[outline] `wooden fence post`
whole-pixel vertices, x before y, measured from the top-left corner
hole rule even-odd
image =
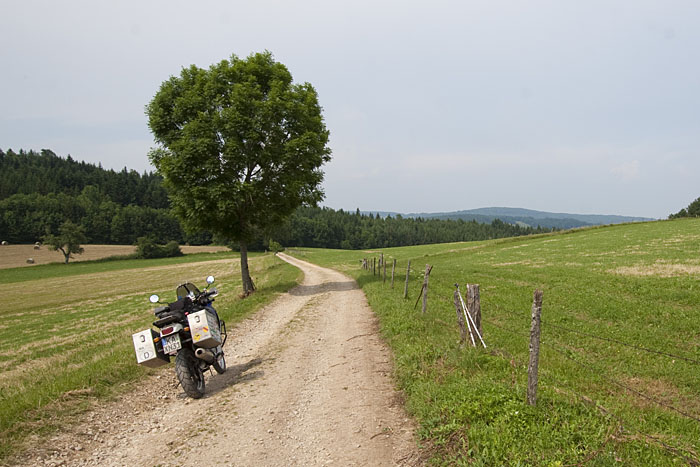
[[[480,293],[478,284],[467,284],[467,307],[471,317],[474,322],[479,333],[483,339],[483,334],[482,330],[481,321]]]
[[[383,258],[382,262],[383,270],[383,283],[387,282],[386,281],[386,262]]]
[[[426,313],[427,309],[428,290],[429,276],[432,269],[430,265],[426,264],[426,268],[423,286],[423,296],[422,309],[422,313]]]
[[[373,263],[372,267],[373,277],[376,273],[376,257],[373,257]]]
[[[391,287],[393,290],[394,286],[394,280],[395,270],[397,262],[397,261],[394,257],[393,261],[391,275]]]
[[[538,364],[539,354],[540,332],[540,322],[542,306],[543,294],[542,290],[535,290],[533,298],[529,353],[528,377],[527,398],[527,403],[533,407],[536,403],[537,390],[538,380]]]
[[[408,297],[408,285],[409,281],[410,265],[411,264],[410,259],[408,261],[406,273],[405,284],[403,297],[404,299]]]
[[[465,320],[462,308],[458,289],[454,293],[454,304],[456,309],[457,319],[458,324],[460,329],[460,346],[464,345],[466,338],[467,332]]]

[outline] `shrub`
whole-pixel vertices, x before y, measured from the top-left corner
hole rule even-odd
[[[171,241],[167,243],[167,244],[163,246],[163,250],[165,253],[165,257],[169,257],[182,256],[183,254],[180,248],[178,243],[175,241]]]
[[[177,242],[173,240],[165,245],[158,245],[152,238],[146,237],[139,237],[137,240],[137,248],[136,257],[143,259],[159,258],[180,256],[183,254]]]
[[[283,251],[284,251],[284,247],[279,243],[273,240],[270,240],[268,246],[269,250],[275,252],[273,253],[277,253]]]

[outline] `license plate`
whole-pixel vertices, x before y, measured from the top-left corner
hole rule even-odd
[[[165,354],[174,354],[182,348],[179,334],[174,334],[169,336],[164,336],[162,341],[163,343],[163,350]]]

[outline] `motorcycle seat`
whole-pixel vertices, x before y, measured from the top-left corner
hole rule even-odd
[[[158,307],[154,310],[154,314],[159,318],[163,316],[166,312],[170,311],[170,306],[168,305],[163,306]]]
[[[153,322],[153,325],[161,329],[165,325],[184,320],[186,316],[181,312],[172,312],[172,313],[161,317],[157,320]]]

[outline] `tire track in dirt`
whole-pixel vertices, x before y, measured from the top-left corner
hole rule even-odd
[[[83,422],[48,440],[42,440],[17,462],[50,465],[233,465],[237,466],[338,465],[416,465],[421,462],[414,438],[414,424],[404,411],[399,394],[393,387],[391,354],[379,337],[377,321],[357,283],[340,273],[281,254],[281,258],[302,269],[305,275],[304,282],[231,330],[225,350],[229,369],[224,375],[207,376],[206,396],[198,401],[186,398],[177,384],[171,367],[149,378],[132,393],[85,416]]]

